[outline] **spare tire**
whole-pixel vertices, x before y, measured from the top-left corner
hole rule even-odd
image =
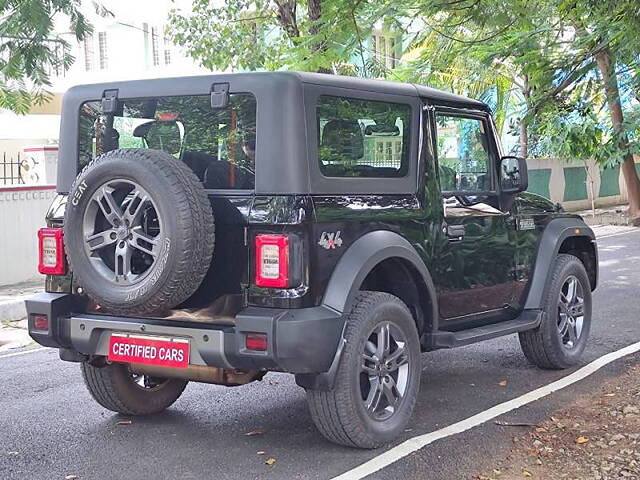
[[[214,220],[207,194],[198,179],[186,165],[163,151],[144,149],[121,149],[111,151],[98,157],[84,168],[75,181],[70,191],[65,213],[64,234],[67,258],[76,283],[107,312],[117,314],[150,314],[163,312],[185,301],[200,285],[210,265],[214,246]]]

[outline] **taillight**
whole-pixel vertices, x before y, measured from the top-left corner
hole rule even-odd
[[[32,316],[33,325],[33,329],[35,330],[42,331],[47,331],[49,330],[49,326],[48,317],[47,315],[36,314]]]
[[[256,285],[261,287],[286,288],[289,286],[289,239],[287,235],[270,235],[264,234],[255,236],[256,262],[256,270],[255,281]]]
[[[246,333],[245,343],[246,349],[256,351],[267,351],[268,347],[267,335],[259,333]]]
[[[43,228],[38,231],[39,255],[39,262],[38,269],[41,274],[52,275],[64,275],[66,270],[64,251],[63,230],[59,228]]]

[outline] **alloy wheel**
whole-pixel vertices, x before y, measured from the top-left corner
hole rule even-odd
[[[558,305],[557,329],[563,344],[568,349],[573,349],[577,344],[582,334],[584,323],[584,291],[581,283],[575,276],[571,275],[565,280],[559,294]]]
[[[362,401],[367,412],[372,418],[378,421],[388,420],[398,409],[407,390],[409,373],[409,359],[407,341],[401,330],[389,322],[384,322],[375,327],[365,343],[361,359],[360,376],[360,388]]]
[[[158,388],[168,382],[168,379],[130,372],[131,378],[134,384],[138,387],[144,390],[153,390]]]
[[[106,182],[97,189],[91,198],[83,220],[83,234],[85,251],[96,271],[107,280],[118,285],[132,285],[142,280],[159,260],[159,254],[165,239],[165,234],[158,210],[150,194],[136,182],[125,179],[117,179]]]

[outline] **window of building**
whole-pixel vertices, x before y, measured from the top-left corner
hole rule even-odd
[[[98,36],[99,48],[99,55],[100,69],[106,69],[108,66],[107,43],[107,36],[106,32],[99,32]]]
[[[170,65],[172,58],[172,45],[170,39],[163,34],[163,27],[151,27],[151,37],[152,59],[153,66]]]
[[[168,66],[171,62],[171,44],[168,38],[164,37],[163,43],[164,47],[164,64]]]
[[[374,31],[372,35],[372,41],[374,57],[379,66],[383,66],[389,70],[398,66],[399,56],[397,40],[397,35],[392,33],[378,31]]]
[[[488,141],[485,122],[481,119],[442,115],[438,114],[437,119],[437,152],[441,190],[448,192],[483,192],[492,190],[490,170],[490,159]]]
[[[83,42],[84,48],[84,53],[85,71],[91,71],[94,67],[94,49],[93,44],[94,40],[92,34],[87,34]]]
[[[330,177],[401,177],[407,173],[409,161],[409,138],[411,111],[410,105],[330,96],[320,96],[317,106],[317,123],[319,127],[318,152],[320,169],[323,175]]]
[[[152,54],[153,66],[160,66],[159,39],[159,35],[157,27],[151,27],[151,36]]]

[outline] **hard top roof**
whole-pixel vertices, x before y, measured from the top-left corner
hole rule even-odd
[[[439,102],[460,104],[463,103],[479,108],[488,109],[488,106],[483,102],[448,92],[420,85],[376,79],[316,73],[300,72],[290,72],[297,76],[305,83],[325,85],[386,93],[423,97],[429,100],[434,100]]]
[[[246,83],[252,80],[262,83],[272,81],[296,79],[303,83],[355,89],[374,92],[418,97],[422,97],[435,102],[456,105],[463,105],[488,110],[488,106],[483,102],[425,86],[384,80],[327,74],[303,72],[280,72],[273,72],[222,73],[218,74],[180,77],[136,80],[112,82],[79,86],[72,89],[77,91],[86,89],[97,90],[116,89],[126,87],[149,87],[156,83],[163,84],[183,81],[184,82],[194,81],[199,82],[209,79],[211,83],[229,81],[242,78]]]

